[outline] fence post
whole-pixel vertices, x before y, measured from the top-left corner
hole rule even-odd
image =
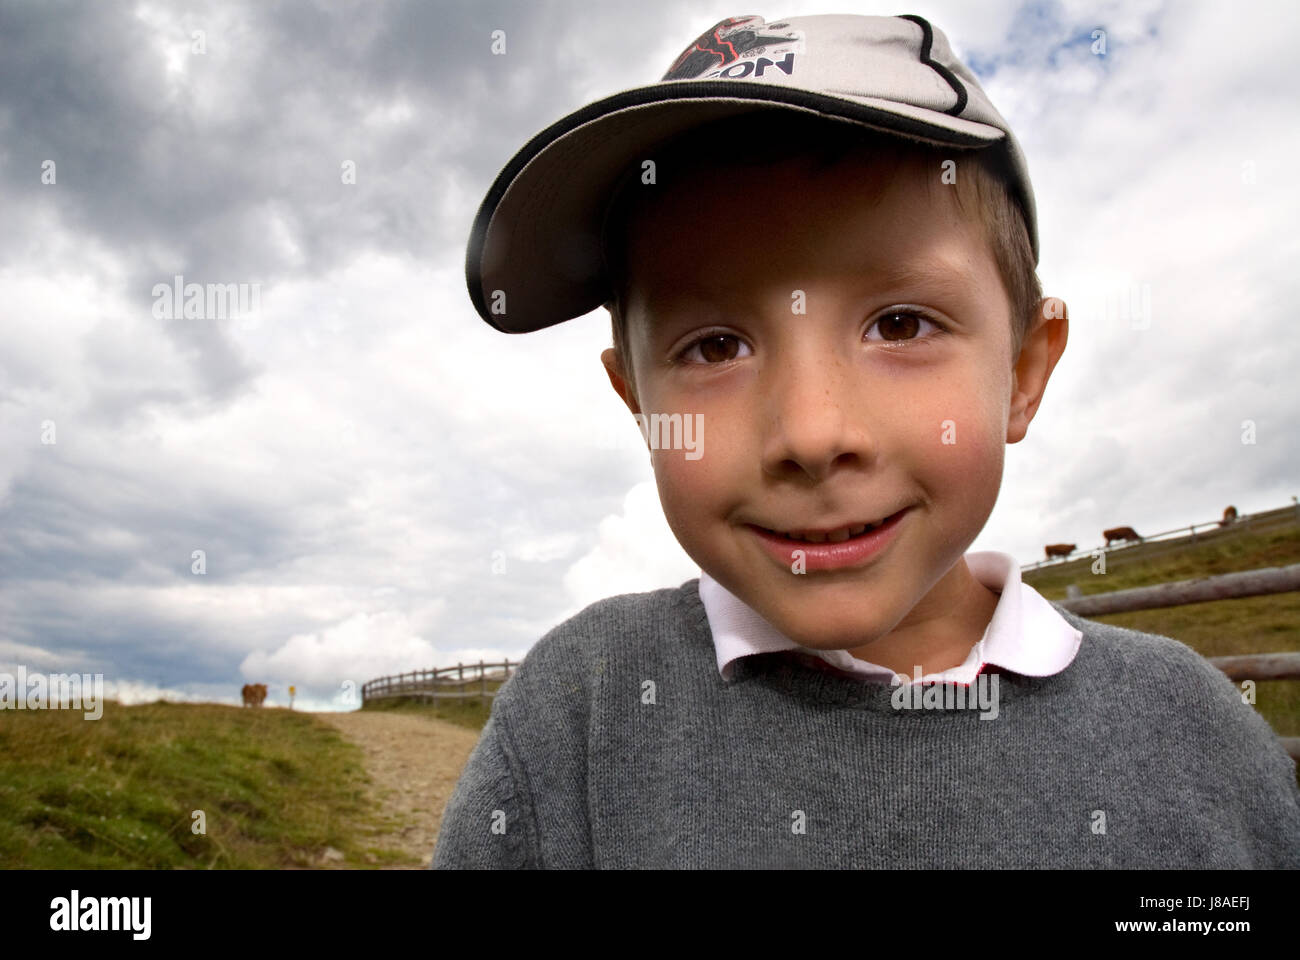
[[[463,671],[464,667],[463,663],[458,663],[458,682],[463,684]]]
[[[485,700],[487,695],[486,684],[486,675],[484,661],[480,659],[479,669],[481,680],[480,700]]]

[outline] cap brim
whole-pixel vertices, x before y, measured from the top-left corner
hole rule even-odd
[[[655,146],[714,119],[774,108],[807,112],[939,145],[972,148],[986,147],[1005,139],[1002,129],[935,111],[876,98],[826,95],[767,83],[726,80],[668,82],[630,89],[595,102],[559,120],[531,139],[498,174],[475,218],[468,245],[466,271],[469,294],[481,318],[498,330],[515,334],[539,330],[585,314],[603,305],[609,294],[599,248],[601,218],[614,185],[630,166],[652,156]]]

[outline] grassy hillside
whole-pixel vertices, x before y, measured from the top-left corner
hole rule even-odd
[[[327,845],[345,854],[349,866],[381,865],[401,859],[401,854],[367,846],[365,839],[378,824],[363,791],[366,780],[359,751],[333,729],[307,715],[276,708],[247,709],[213,704],[160,703],[127,707],[108,700],[101,720],[86,721],[81,711],[0,711],[0,868],[275,868],[313,866]],[[206,814],[206,836],[191,832],[193,810]]]
[[[1050,600],[1065,600],[1068,584],[1077,584],[1082,594],[1087,595],[1246,570],[1300,563],[1300,528],[1293,508],[1271,512],[1248,524],[1197,535],[1197,539],[1139,544],[1114,550],[1106,554],[1106,574],[1094,575],[1090,557],[1025,572],[1021,578]],[[1300,651],[1300,593],[1291,593],[1209,602],[1145,611],[1088,617],[1094,620],[1175,638],[1207,657],[1276,652]],[[1260,681],[1256,691],[1256,707],[1281,736],[1300,736],[1300,681]]]
[[[344,853],[346,865],[364,867],[406,862],[401,852],[370,845],[382,822],[367,800],[360,751],[329,726],[305,714],[276,708],[250,709],[210,704],[159,703],[127,707],[108,701],[101,720],[87,722],[80,711],[0,711],[0,868],[278,868],[315,866],[326,846]],[[1055,564],[1022,576],[1048,599],[1062,600],[1072,582],[1085,594],[1300,562],[1300,527],[1289,509],[1249,527],[1216,531],[1191,542],[1141,544],[1108,553],[1106,575],[1093,575],[1090,559]],[[1175,638],[1208,656],[1300,650],[1300,592],[1093,618]],[[1281,736],[1300,736],[1300,680],[1259,683],[1257,708]],[[432,705],[409,701],[371,701],[364,709],[418,712],[480,731],[489,713],[491,701],[471,698]],[[206,814],[206,835],[190,831],[196,809]],[[466,681],[465,689],[479,689],[479,681]]]

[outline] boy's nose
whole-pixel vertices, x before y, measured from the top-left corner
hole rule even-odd
[[[815,481],[824,480],[834,470],[851,463],[863,466],[875,456],[864,411],[858,409],[861,394],[853,380],[855,372],[847,361],[812,357],[809,350],[763,372],[765,381],[759,393],[764,407],[760,421],[763,425],[762,451],[763,471],[771,476],[786,480],[800,473]]]

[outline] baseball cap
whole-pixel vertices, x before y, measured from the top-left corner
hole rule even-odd
[[[539,330],[588,313],[608,301],[612,293],[601,250],[604,215],[616,186],[660,145],[714,120],[774,108],[825,117],[936,145],[1004,151],[1013,192],[1023,212],[1036,261],[1039,254],[1035,203],[1022,148],[969,69],[956,58],[944,34],[920,16],[815,15],[768,22],[754,15],[723,19],[686,47],[658,82],[625,90],[596,101],[556,121],[529,140],[500,171],[479,208],[469,238],[466,265],[468,292],[480,316],[494,328],[511,334]]]

